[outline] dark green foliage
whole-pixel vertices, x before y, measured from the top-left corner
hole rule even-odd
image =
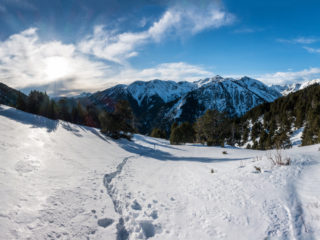
[[[85,125],[92,127],[100,128],[101,126],[99,119],[100,110],[95,107],[96,106],[91,104],[86,107],[86,110],[84,119]]]
[[[46,110],[44,105],[47,103],[49,98],[48,97],[46,93],[43,93],[39,91],[33,90],[35,91],[31,91],[27,99],[27,111],[34,114],[45,115],[45,113],[44,111]]]
[[[127,101],[122,100],[117,103],[115,107],[115,111],[113,113],[103,112],[99,115],[99,119],[101,124],[101,132],[102,132],[113,138],[117,139],[123,137],[130,139],[131,138],[131,134],[135,131],[133,127],[133,116],[132,111]]]
[[[230,124],[228,120],[225,116],[225,115],[221,113],[216,110],[208,110],[203,116],[198,119],[195,125],[197,141],[203,143],[207,143],[208,147],[213,145],[218,146],[223,146],[226,138],[231,135],[230,126]]]
[[[150,136],[156,138],[161,138],[165,139],[167,134],[166,133],[165,131],[158,128],[154,128],[151,133]]]
[[[83,124],[81,123],[85,122],[85,118],[87,113],[85,109],[84,109],[80,103],[79,101],[77,104],[77,106],[73,106],[71,113],[71,118],[73,123],[79,124]]]
[[[47,116],[48,118],[56,120],[58,117],[58,111],[57,106],[54,100],[51,99],[49,103],[48,110],[48,116]]]
[[[242,143],[244,143],[251,138],[254,143],[252,148],[257,149],[286,148],[291,147],[290,136],[292,127],[299,128],[305,126],[302,139],[302,145],[306,145],[319,143],[320,119],[320,85],[315,85],[280,98],[271,103],[265,103],[254,108],[238,120],[243,126],[247,125],[250,119],[254,124],[250,133],[248,129],[244,127],[240,130],[240,134],[242,137]],[[259,117],[263,117],[263,124],[258,121]]]
[[[21,92],[19,92],[16,104],[16,108],[20,110],[25,111],[27,107],[26,98]]]
[[[70,107],[68,103],[66,98],[62,98],[58,101],[58,105],[59,119],[63,119],[63,120],[71,122],[71,116]]]
[[[23,98],[26,101],[27,96],[19,91],[15,90],[16,89],[11,88],[6,85],[2,83],[0,83],[0,104],[3,104],[15,107],[17,106],[17,100],[19,96]]]
[[[176,123],[173,124],[171,128],[170,141],[171,144],[177,144],[190,143],[194,142],[195,136],[195,131],[192,125],[188,122],[184,122],[178,126]]]
[[[183,133],[181,129],[182,128],[177,127],[173,129],[172,130],[170,136],[170,144],[175,145],[182,144],[183,142]]]

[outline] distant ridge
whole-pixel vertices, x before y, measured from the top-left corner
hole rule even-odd
[[[102,91],[94,93],[88,97],[81,98],[81,102],[92,103],[106,109],[111,110],[115,102],[121,99],[128,100],[133,110],[135,117],[136,125],[141,133],[149,133],[153,127],[160,126],[167,130],[173,121],[181,122],[186,121],[193,122],[208,109],[217,109],[218,111],[227,113],[230,117],[241,116],[254,107],[265,102],[271,102],[280,97],[281,93],[274,88],[270,87],[259,81],[245,76],[239,79],[225,78],[218,75],[211,78],[202,79],[194,82],[185,82],[165,81],[157,79],[149,81],[137,81],[128,85],[120,84]]]

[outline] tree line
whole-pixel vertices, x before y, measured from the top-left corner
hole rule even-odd
[[[280,98],[270,103],[264,103],[252,109],[243,116],[239,118],[229,118],[227,114],[221,113],[216,110],[209,110],[194,122],[173,123],[169,132],[158,128],[153,129],[150,135],[153,137],[165,138],[169,139],[171,144],[196,143],[202,143],[211,146],[224,146],[225,144],[242,146],[246,144],[247,148],[258,149],[287,148],[291,147],[290,137],[295,129],[299,129],[303,127],[302,145],[306,145],[315,144],[320,142],[320,85],[314,85],[307,88]],[[16,108],[31,113],[41,115],[54,120],[59,119],[77,124],[85,125],[91,127],[101,128],[101,132],[113,138],[130,137],[133,132],[137,132],[134,126],[134,118],[131,107],[127,101],[121,100],[117,102],[112,113],[97,107],[93,104],[82,105],[79,101],[68,98],[61,98],[56,101],[48,96],[45,92],[35,91],[31,91],[27,97],[23,94],[19,94],[16,103]]]
[[[130,139],[131,135],[136,130],[133,126],[133,114],[128,102],[123,100],[118,101],[115,106],[115,110],[111,113],[99,108],[92,104],[84,106],[78,101],[68,98],[61,98],[56,101],[48,96],[46,92],[43,92],[34,90],[30,92],[26,98],[21,92],[18,96],[15,108],[23,111],[43,116],[55,120],[59,119],[73,123],[97,128],[101,128],[101,132],[113,138],[117,138],[124,137]]]

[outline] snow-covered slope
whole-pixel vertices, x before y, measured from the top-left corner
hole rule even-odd
[[[320,235],[320,195],[318,189],[320,166],[318,145],[293,149],[283,152],[283,156],[289,156],[292,162],[290,166],[275,167],[271,165],[266,152],[241,149],[210,147],[195,145],[173,146],[166,141],[135,134],[133,141],[114,141],[101,135],[97,129],[74,125],[61,121],[53,121],[0,105],[0,201],[0,239],[170,239],[174,240],[213,239],[315,239]],[[261,167],[261,173],[254,168]]]
[[[118,219],[111,200],[106,193],[106,189],[103,183],[104,174],[115,171],[117,165],[129,154],[118,145],[107,139],[96,129],[79,126],[60,121],[54,121],[41,117],[33,115],[0,105],[0,197],[1,201],[0,208],[0,239],[84,239],[88,238],[105,239],[104,236],[109,236],[111,240],[116,238],[116,226]],[[98,221],[106,218],[113,219],[114,224],[107,228],[99,227]]]
[[[273,85],[270,87],[279,92],[284,96],[288,95],[289,94],[303,89],[314,84],[320,84],[320,79],[313,79],[315,80],[307,81],[306,81],[302,83],[295,83],[283,85]]]
[[[271,102],[281,96],[281,94],[275,90],[271,89],[261,82],[247,77],[244,77],[237,80],[230,78],[223,78],[220,76],[215,76],[217,77],[200,80],[196,82],[197,88],[193,90],[181,98],[166,114],[166,119],[174,119],[180,122],[187,121],[193,122],[207,110],[210,109],[215,109],[221,112],[227,113],[230,116],[241,116],[254,107],[265,102]]]

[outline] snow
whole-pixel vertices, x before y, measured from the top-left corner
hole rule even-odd
[[[292,146],[300,146],[302,142],[302,137],[304,129],[304,127],[301,127],[301,128],[294,130],[290,137],[290,139]]]
[[[282,85],[274,85],[270,86],[270,87],[279,92],[284,96],[288,95],[289,94],[303,89],[314,84],[320,84],[320,79],[316,79],[308,81],[307,81],[300,83],[294,83]]]
[[[194,144],[175,146],[169,145],[168,141],[135,134],[133,141],[122,140],[114,141],[101,135],[97,129],[80,126],[60,121],[53,121],[0,105],[0,158],[1,162],[0,173],[0,239],[172,239],[316,239],[320,234],[320,193],[319,188],[320,158],[319,145],[295,148],[283,151],[283,155],[291,158],[291,166],[273,166],[267,156],[268,152],[233,148],[208,147]]]
[[[180,97],[194,89],[195,85],[189,82],[179,82],[169,81],[154,80],[146,82],[142,81],[137,81],[133,83],[126,87],[127,91],[134,97],[140,106],[141,102],[146,98],[149,98],[153,96],[157,96],[161,98],[165,103],[172,101]]]
[[[181,107],[187,102],[186,99],[192,95],[197,96],[195,100],[203,104],[204,110],[213,109],[223,112],[229,112],[230,114],[240,116],[244,114],[253,107],[265,102],[271,102],[282,95],[276,90],[267,86],[259,81],[248,77],[244,77],[239,79],[229,78],[224,78],[218,75],[211,78],[202,79],[192,82],[181,81],[181,82],[157,80],[147,81],[136,81],[128,85],[118,85],[112,88],[106,90],[101,93],[95,94],[92,96],[98,96],[98,99],[108,98],[113,96],[117,98],[118,96],[124,97],[124,95],[129,96],[136,100],[137,103],[140,107],[144,101],[148,104],[158,104],[153,102],[154,98],[160,98],[165,103],[173,101],[181,102],[184,104],[176,104],[167,111],[166,117],[170,115],[174,118],[179,118],[182,113]]]

